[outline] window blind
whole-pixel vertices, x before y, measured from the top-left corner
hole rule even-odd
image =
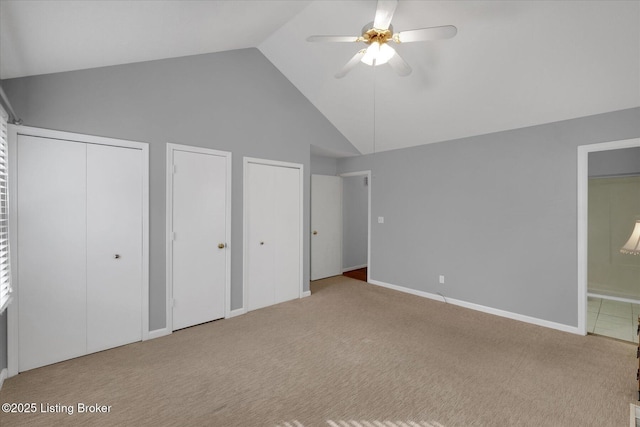
[[[4,311],[9,303],[11,295],[11,279],[9,249],[9,228],[8,219],[9,215],[8,196],[8,173],[7,169],[8,163],[8,140],[7,123],[8,115],[0,106],[0,314]]]

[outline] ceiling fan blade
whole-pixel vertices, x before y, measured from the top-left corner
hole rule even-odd
[[[457,27],[450,25],[442,26],[426,28],[404,31],[397,33],[393,36],[393,40],[398,43],[403,43],[419,41],[425,41],[450,38],[454,37],[457,33]]]
[[[412,71],[412,69],[396,51],[394,55],[388,60],[388,62],[392,69],[400,76],[408,76]],[[392,49],[394,48],[389,47]]]
[[[366,49],[361,49],[363,50],[358,51],[347,63],[340,72],[338,72],[334,77],[338,79],[343,77],[353,68],[359,63],[366,52]]]
[[[333,36],[315,35],[313,36],[309,36],[306,40],[309,42],[355,42],[359,41],[360,37],[356,36]]]
[[[373,27],[377,29],[385,30],[389,28],[393,15],[397,6],[398,0],[378,0],[377,5],[375,17]]]

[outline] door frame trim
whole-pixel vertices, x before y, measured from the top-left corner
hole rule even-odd
[[[337,176],[344,178],[348,177],[361,176],[366,176],[368,180],[368,226],[367,230],[368,234],[367,239],[367,275],[366,279],[368,283],[372,275],[371,254],[371,207],[372,185],[372,174],[371,170],[365,170],[363,171],[359,171],[346,173],[342,173]],[[343,238],[344,240],[344,233]]]
[[[53,130],[19,125],[9,125],[8,126],[9,161],[9,217],[10,247],[14,248],[11,252],[11,261],[13,296],[13,300],[7,308],[7,351],[8,377],[17,375],[19,371],[19,350],[18,339],[19,335],[18,314],[19,284],[17,250],[17,196],[17,140],[20,135],[63,140],[82,143],[121,147],[141,150],[142,184],[142,277],[141,290],[142,296],[141,319],[142,341],[148,340],[150,336],[149,329],[149,147],[148,143]]]
[[[248,227],[249,211],[247,208],[249,195],[248,186],[248,164],[252,163],[271,166],[275,166],[291,168],[299,170],[299,222],[300,226],[299,235],[299,251],[300,255],[299,262],[299,294],[298,298],[305,296],[303,289],[304,278],[303,274],[304,270],[304,180],[304,164],[249,157],[243,157],[243,262],[242,271],[243,275],[242,282],[242,305],[244,313],[248,311],[247,302],[247,292],[248,286],[247,282],[248,254]]]
[[[587,311],[588,297],[587,299],[588,288],[587,284],[588,278],[588,168],[588,155],[592,152],[605,151],[628,148],[640,147],[640,138],[628,139],[594,144],[582,145],[577,147],[578,160],[577,165],[577,235],[578,299],[578,325],[577,330],[580,335],[587,335]]]
[[[224,157],[226,162],[226,185],[225,192],[226,196],[225,229],[226,248],[225,275],[225,305],[224,312],[225,318],[230,317],[231,309],[230,300],[231,288],[231,223],[232,219],[231,208],[232,153],[230,152],[200,147],[171,143],[167,143],[166,154],[166,232],[165,236],[166,242],[166,288],[165,292],[166,300],[166,326],[163,335],[171,334],[173,330],[173,255],[172,247],[173,217],[172,203],[173,199],[173,156],[175,151],[180,151]]]

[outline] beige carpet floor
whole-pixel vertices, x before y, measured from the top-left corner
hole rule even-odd
[[[637,368],[634,345],[598,336],[583,337],[506,319],[370,285],[341,276],[312,283],[312,296],[259,310],[232,319],[222,320],[182,330],[162,338],[141,342],[28,371],[6,380],[0,394],[0,403],[37,403],[38,414],[0,414],[0,427],[11,426],[306,426],[624,426],[629,424],[629,405],[636,397],[635,372]],[[110,412],[102,414],[77,413],[77,403],[111,405]],[[41,413],[41,405],[71,406],[75,413]]]

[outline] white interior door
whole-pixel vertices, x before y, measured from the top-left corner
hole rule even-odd
[[[311,281],[342,274],[342,205],[343,207],[342,196],[343,187],[342,178],[337,176],[311,175],[311,182]]]
[[[245,169],[245,276],[247,295],[247,309],[253,310],[299,297],[301,286],[301,186],[300,179],[302,171],[298,168],[271,164],[245,162]]]
[[[21,135],[18,140],[17,151],[17,186],[18,242],[17,253],[19,261],[18,266],[18,369],[22,371],[76,357],[86,353],[86,181],[86,144]]]
[[[173,184],[172,217],[174,238],[172,248],[173,326],[175,330],[225,317],[225,297],[227,278],[227,260],[228,252],[226,239],[227,221],[227,156],[185,151],[173,150]]]
[[[87,303],[87,352],[94,352],[142,340],[142,192],[142,152],[136,149],[92,144],[87,144]]]

